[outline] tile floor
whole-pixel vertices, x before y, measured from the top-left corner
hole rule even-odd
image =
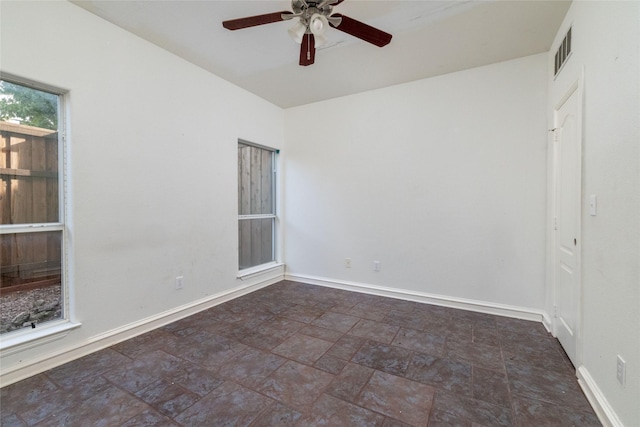
[[[548,335],[541,324],[285,281],[268,287],[2,389],[1,394],[1,426],[430,426],[601,426],[578,385],[572,368],[557,341]]]

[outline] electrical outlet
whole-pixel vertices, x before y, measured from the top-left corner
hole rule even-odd
[[[345,258],[345,266],[346,268],[350,268],[352,267],[352,263],[350,258]]]
[[[620,384],[624,387],[625,386],[626,376],[626,362],[623,360],[619,354],[617,357],[617,379]]]
[[[183,289],[184,284],[183,279],[184,279],[183,276],[177,276],[175,280],[175,288],[176,290]]]
[[[373,261],[373,269],[375,272],[379,272],[380,271],[381,265],[380,261]]]
[[[597,196],[595,195],[590,195],[589,200],[589,212],[591,216],[596,216],[597,214]]]

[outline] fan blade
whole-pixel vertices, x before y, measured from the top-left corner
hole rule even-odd
[[[231,30],[236,30],[266,24],[283,21],[283,15],[294,15],[288,11],[283,11],[281,12],[277,12],[266,14],[230,20],[224,21],[222,24],[224,28]]]
[[[302,40],[301,45],[300,56],[299,61],[299,65],[303,66],[307,66],[313,64],[315,59],[315,42],[314,35],[312,34],[305,33]]]
[[[342,19],[342,21],[338,26],[334,26],[334,28],[373,44],[381,48],[391,42],[392,35],[383,31],[341,14],[335,14],[331,17],[338,17]]]

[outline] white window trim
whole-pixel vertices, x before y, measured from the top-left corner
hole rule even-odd
[[[58,320],[47,322],[35,329],[30,329],[26,328],[0,335],[0,355],[3,357],[55,341],[64,338],[73,330],[80,327],[83,324],[72,322],[66,318]]]
[[[62,273],[61,282],[62,318],[43,323],[36,328],[24,328],[0,335],[0,356],[6,356],[64,338],[73,330],[79,328],[82,324],[71,320],[72,316],[71,300],[70,296],[71,290],[70,253],[68,203],[70,199],[68,192],[69,185],[68,144],[68,91],[60,88],[37,82],[8,73],[0,71],[0,79],[35,89],[58,95],[58,160],[59,182],[58,188],[59,194],[59,222],[52,223],[10,224],[0,226],[0,234],[5,234],[52,231],[62,231],[62,254],[61,267]]]
[[[259,275],[278,268],[284,266],[284,263],[276,261],[273,261],[268,263],[256,266],[241,270],[237,273],[237,278],[241,280],[246,280]]]

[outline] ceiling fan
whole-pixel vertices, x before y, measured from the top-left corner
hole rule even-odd
[[[298,22],[289,30],[289,34],[297,43],[301,44],[299,63],[302,67],[313,64],[315,59],[315,49],[325,44],[327,40],[324,34],[328,26],[332,27],[380,47],[387,45],[391,41],[392,35],[339,13],[332,14],[333,7],[345,0],[292,0],[292,12],[285,11],[223,21],[223,27],[230,30],[235,30],[298,18]]]

